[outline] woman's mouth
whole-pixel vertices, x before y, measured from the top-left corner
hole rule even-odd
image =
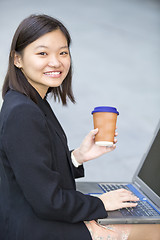
[[[58,71],[53,71],[49,72],[45,72],[44,75],[51,77],[56,77],[54,78],[60,77],[60,76],[62,72]]]

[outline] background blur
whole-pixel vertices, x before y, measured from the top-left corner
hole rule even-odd
[[[0,89],[8,66],[8,55],[12,37],[18,25],[24,18],[33,13],[47,14],[57,18],[62,21],[69,30],[73,41],[71,48],[74,69],[73,84],[73,88],[77,103],[74,105],[69,102],[68,107],[62,107],[60,103],[56,103],[51,99],[49,100],[53,109],[62,125],[68,137],[68,142],[71,149],[78,147],[84,137],[93,127],[92,117],[91,112],[95,106],[107,105],[116,107],[120,112],[117,125],[119,133],[117,147],[115,151],[85,164],[86,176],[83,180],[88,181],[116,181],[131,180],[134,173],[153,136],[157,124],[160,118],[160,1],[156,0],[69,0],[47,0],[43,1],[35,0],[0,0],[0,26],[1,30],[0,37]],[[3,101],[0,97],[0,105]]]

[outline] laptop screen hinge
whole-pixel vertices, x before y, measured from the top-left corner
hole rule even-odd
[[[141,188],[139,184],[136,182],[134,183],[139,190]]]

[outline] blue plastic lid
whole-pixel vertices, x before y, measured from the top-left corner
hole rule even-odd
[[[100,107],[95,107],[93,111],[92,110],[92,114],[98,112],[108,112],[117,113],[115,114],[119,115],[119,113],[115,107],[103,106],[98,106]]]

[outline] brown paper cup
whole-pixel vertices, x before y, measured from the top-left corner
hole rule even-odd
[[[95,137],[95,144],[99,145],[100,146],[106,146],[110,147],[113,146],[114,139],[116,126],[117,119],[117,115],[119,114],[115,108],[109,107],[98,107],[94,109],[94,111],[91,113],[93,114],[93,118],[94,128],[99,130]],[[97,109],[98,108],[99,111],[96,111],[95,109]],[[103,112],[100,111],[103,110]],[[101,109],[102,108],[104,109]],[[116,111],[113,111],[114,110]],[[104,112],[105,111],[107,112]]]

